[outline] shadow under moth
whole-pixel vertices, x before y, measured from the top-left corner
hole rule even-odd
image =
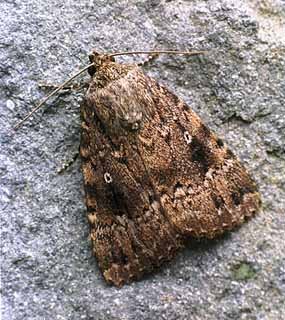
[[[88,90],[81,105],[81,138],[80,151],[84,180],[85,198],[93,250],[105,280],[109,283],[120,286],[140,278],[174,257],[177,251],[183,247],[187,238],[213,238],[242,224],[244,220],[257,212],[260,205],[260,197],[255,183],[239,160],[182,100],[164,86],[145,74],[138,65],[116,63],[114,56],[123,54],[99,54],[94,50],[90,56],[91,64],[86,67],[91,77]],[[43,101],[62,88],[66,82]],[[183,54],[198,54],[202,52],[187,52]],[[30,113],[21,123],[28,118]]]

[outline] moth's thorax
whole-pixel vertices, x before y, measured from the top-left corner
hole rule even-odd
[[[96,80],[97,87],[105,87],[108,83],[116,80],[122,77],[128,73],[128,71],[132,69],[135,65],[129,65],[116,63],[114,57],[107,54],[100,54],[94,51],[89,55],[90,62],[94,63],[89,69],[89,73],[94,80]]]
[[[152,95],[148,87],[146,77],[138,66],[127,64],[120,64],[100,57],[100,64],[98,61],[96,70],[92,77],[87,94],[87,99],[88,105],[94,109],[95,113],[109,131],[118,134],[123,134],[138,131],[141,127],[144,119],[148,116],[153,105]]]

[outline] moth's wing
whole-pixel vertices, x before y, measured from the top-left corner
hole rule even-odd
[[[116,135],[108,133],[96,116],[96,108],[103,110],[91,93],[87,103],[82,104],[82,132],[81,151],[87,209],[91,228],[91,237],[95,254],[106,281],[120,285],[138,278],[160,265],[163,261],[171,259],[182,245],[185,236],[206,237],[211,238],[242,223],[245,217],[249,217],[257,211],[260,203],[258,191],[255,184],[245,169],[236,158],[226,147],[178,97],[152,79],[143,75],[138,69],[134,74],[123,79],[125,88],[134,93],[134,101],[142,103],[142,110],[148,109],[136,135]],[[118,97],[123,96],[116,91]],[[134,90],[137,85],[139,90]]]
[[[160,204],[169,221],[180,234],[188,236],[212,238],[241,224],[245,218],[251,216],[258,211],[260,204],[260,199],[256,184],[244,167],[237,158],[218,137],[205,126],[197,115],[180,99],[166,88],[160,85],[154,80],[149,78],[148,83],[156,102],[155,115],[144,124],[144,128],[140,133],[139,148],[155,189],[160,198]]]
[[[120,142],[111,140],[98,120],[90,103],[96,103],[91,99],[88,106],[86,102],[82,104],[82,137],[80,150],[84,180],[85,196],[91,231],[91,240],[98,263],[105,279],[109,282],[119,286],[139,278],[144,274],[159,266],[163,261],[171,259],[182,245],[182,238],[173,227],[166,216],[162,214],[159,203],[152,192],[152,186],[142,160],[134,145],[125,137]],[[117,147],[121,145],[125,148]]]

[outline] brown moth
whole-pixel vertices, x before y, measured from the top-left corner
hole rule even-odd
[[[187,237],[212,238],[239,225],[247,218],[256,213],[260,205],[260,198],[256,185],[244,167],[220,139],[203,124],[201,120],[181,99],[147,75],[137,65],[116,63],[112,55],[100,54],[94,51],[90,56],[92,65],[89,69],[91,79],[85,100],[81,105],[82,125],[82,136],[80,148],[88,217],[93,248],[100,268],[106,281],[119,286],[140,278],[166,261],[170,260],[183,245]]]
[[[203,124],[201,120],[180,98],[145,74],[138,65],[116,63],[114,57],[126,53],[108,54],[100,54],[95,51],[90,55],[91,64],[80,71],[49,95],[14,128],[17,128],[49,98],[84,70],[88,69],[91,79],[86,96],[81,106],[82,128],[80,150],[84,180],[85,198],[90,226],[90,234],[94,252],[106,282],[120,286],[140,278],[165,262],[171,260],[189,237],[210,239],[238,226],[257,212],[260,206],[260,197],[256,185],[244,167],[220,139]],[[179,52],[183,54],[192,54],[188,52]],[[163,53],[178,53],[172,51]]]

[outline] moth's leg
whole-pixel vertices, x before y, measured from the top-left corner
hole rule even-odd
[[[151,54],[147,56],[147,59],[136,64],[141,67],[145,67],[146,66],[152,62],[156,59],[158,58],[159,54]]]
[[[88,87],[89,83],[87,82],[83,82],[85,83],[76,83],[68,85],[62,88],[62,90],[69,91],[79,91],[83,89]],[[47,89],[52,91],[60,87],[60,84],[56,84],[44,82],[39,82],[38,85],[39,87],[44,89],[45,90]]]
[[[77,159],[79,154],[79,150],[78,152],[74,153],[71,159],[70,159],[63,163],[61,167],[57,169],[57,173],[60,174],[61,174],[67,170]]]

